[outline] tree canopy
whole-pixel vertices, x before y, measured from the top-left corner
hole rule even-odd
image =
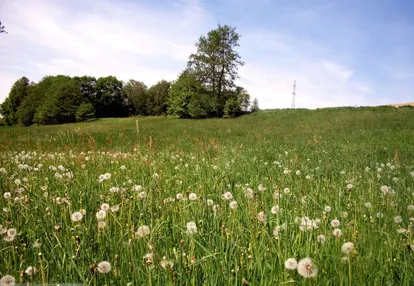
[[[0,124],[7,125],[57,124],[83,121],[106,117],[122,117],[138,115],[147,116],[156,116],[169,114],[181,118],[234,117],[247,112],[258,110],[258,103],[256,98],[251,108],[250,96],[244,88],[236,85],[235,81],[238,77],[238,68],[244,64],[237,50],[239,43],[240,36],[234,27],[219,24],[217,28],[200,37],[196,43],[196,52],[190,55],[186,66],[173,83],[162,79],[149,88],[141,81],[131,79],[125,83],[113,76],[96,78],[92,76],[79,76],[71,77],[63,75],[49,76],[44,77],[37,83],[31,82],[25,77],[18,79],[13,85],[8,96],[0,106]],[[0,22],[0,31],[6,32]]]

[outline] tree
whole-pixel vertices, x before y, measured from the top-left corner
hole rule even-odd
[[[114,76],[109,76],[107,77],[102,77],[97,80],[95,89],[96,91],[96,96],[94,104],[94,107],[96,111],[96,115],[98,118],[109,117],[119,117],[128,116],[129,104],[128,98],[123,89],[123,83]]]
[[[235,49],[239,44],[240,35],[236,32],[235,28],[227,25],[223,26],[219,24],[217,28],[211,31],[205,36],[201,36],[196,44],[197,52],[191,55],[188,63],[188,67],[194,74],[197,80],[207,89],[211,96],[216,115],[223,116],[224,106],[227,99],[225,91],[233,88],[235,79],[238,78],[238,67],[244,65],[239,54]]]
[[[0,21],[0,34],[3,33],[7,34],[7,31],[5,30],[5,26],[1,24],[3,23]]]
[[[47,76],[43,78],[39,83],[35,84],[31,84],[28,88],[27,95],[22,102],[17,111],[18,122],[27,126],[31,125],[35,122],[33,121],[37,108],[42,105],[43,101],[47,98],[47,93],[53,84],[53,83],[58,81],[67,79],[66,76],[59,75],[57,76]]]
[[[186,118],[190,117],[188,106],[192,97],[194,97],[205,92],[203,88],[200,83],[196,79],[194,75],[187,69],[180,74],[178,78],[171,86],[169,93],[167,112],[170,114],[175,115],[181,118]]]
[[[142,82],[130,79],[128,82],[123,88],[124,92],[126,95],[131,105],[131,114],[138,115],[148,115],[147,110],[147,86]]]
[[[77,122],[81,122],[93,119],[95,118],[95,110],[92,104],[90,103],[83,103],[77,108],[75,116],[76,116],[76,120]]]
[[[251,111],[253,113],[259,111],[259,105],[258,100],[259,99],[255,98],[252,104]]]
[[[171,83],[167,81],[163,80],[161,80],[151,87],[147,92],[148,97],[147,100],[147,110],[148,114],[155,115],[159,116],[157,115],[165,114],[167,111],[167,103],[169,95],[169,91],[171,86]],[[149,104],[151,104],[151,108],[149,110],[148,107]]]
[[[37,108],[34,118],[34,122],[38,124],[60,124],[64,123],[75,122],[76,118],[76,112],[83,99],[81,91],[78,82],[70,77],[62,78],[54,82],[47,92],[46,97],[41,106]]]
[[[8,97],[1,105],[1,113],[3,117],[3,120],[6,125],[15,125],[18,120],[17,115],[17,111],[19,107],[27,95],[28,88],[29,84],[29,79],[25,77],[22,77],[14,83],[11,89]]]

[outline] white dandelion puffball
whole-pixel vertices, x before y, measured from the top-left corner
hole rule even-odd
[[[214,203],[214,201],[210,199],[206,199],[208,200],[206,202],[208,206],[212,206]]]
[[[313,262],[311,258],[305,258],[301,260],[300,260],[297,267],[298,274],[305,278],[310,278],[316,276],[318,271],[317,267],[313,264]]]
[[[99,229],[103,229],[106,228],[107,224],[105,221],[99,221],[98,223],[98,227]]]
[[[7,199],[11,198],[11,193],[9,192],[5,192],[3,195],[4,198]]]
[[[353,243],[351,242],[347,242],[343,244],[341,249],[342,251],[345,255],[349,255],[350,253],[354,251],[355,247]]]
[[[414,211],[414,205],[410,205],[407,207],[408,211]]]
[[[29,276],[32,276],[36,274],[37,272],[37,268],[32,266],[30,266],[25,270],[25,274]]]
[[[103,261],[99,263],[97,267],[98,267],[98,272],[101,273],[106,274],[110,272],[111,270],[111,265],[110,263],[106,261]]]
[[[138,196],[139,198],[144,199],[145,199],[147,195],[146,192],[143,191],[139,193]]]
[[[317,236],[317,241],[322,244],[324,244],[326,242],[326,238],[325,235],[321,235],[323,234]]]
[[[177,195],[176,193],[176,199],[178,200],[182,200],[183,198],[183,194],[182,193],[178,193]]]
[[[7,230],[7,236],[14,237],[17,235],[17,230],[15,228],[11,228]]]
[[[257,218],[259,222],[265,222],[266,220],[266,214],[262,211],[258,213]]]
[[[71,216],[71,220],[75,222],[81,221],[83,217],[82,213],[80,212],[74,212]]]
[[[148,226],[144,225],[139,227],[138,228],[136,234],[135,232],[135,237],[140,237],[142,238],[150,234],[150,228]]]
[[[396,216],[394,219],[395,222],[397,223],[401,223],[402,221],[402,217],[400,216]]]
[[[298,264],[297,260],[294,258],[290,258],[286,260],[284,266],[285,264],[285,268],[289,270],[295,270],[297,268]]]
[[[103,220],[106,216],[106,211],[102,210],[99,210],[96,214],[97,219],[99,220]]]
[[[365,205],[366,208],[371,208],[372,206],[373,205],[369,202],[365,203]]]
[[[174,264],[172,261],[169,261],[165,259],[164,259],[160,262],[160,266],[165,269],[170,268],[170,269],[173,268]]]
[[[233,199],[233,196],[231,192],[227,192],[223,194],[222,197],[222,198],[226,200],[230,200]]]
[[[233,201],[229,203],[229,207],[234,210],[235,209],[237,209],[238,205],[239,204],[235,201]]]
[[[9,275],[7,275],[3,276],[0,280],[0,285],[3,286],[3,285],[6,286],[14,286],[15,284],[15,278],[13,276]]]
[[[111,174],[109,173],[107,173],[103,175],[103,177],[105,180],[109,180],[111,178]]]
[[[346,257],[342,257],[341,259],[341,263],[346,264],[349,262],[349,258],[345,256]]]
[[[339,238],[340,237],[342,236],[342,231],[341,230],[337,228],[338,229],[334,229],[333,231],[333,234],[334,236]]]
[[[110,205],[106,203],[103,203],[100,208],[100,209],[104,211],[108,211],[110,209]]]
[[[290,193],[290,189],[288,188],[286,188],[283,190],[284,194],[289,194]]]
[[[265,188],[261,183],[258,187],[258,190],[262,192],[266,190],[266,186]]]
[[[195,201],[196,199],[197,201],[197,195],[194,193],[189,194],[189,198],[188,196],[189,200]]]
[[[347,187],[349,190],[353,188],[353,185],[352,184],[348,184]]]
[[[330,223],[332,227],[339,227],[340,225],[340,221],[336,219],[335,219],[330,222],[332,223]]]
[[[274,205],[271,209],[271,213],[276,214],[280,211],[278,210],[280,210],[278,205]]]
[[[197,227],[195,223],[196,222],[188,222],[187,225],[187,232],[191,234],[193,234],[197,233]]]
[[[331,212],[332,208],[330,206],[326,206],[325,208],[325,212],[327,212],[327,213]]]

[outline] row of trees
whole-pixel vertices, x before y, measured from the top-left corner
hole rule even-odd
[[[238,77],[237,68],[243,63],[234,48],[238,46],[239,36],[233,27],[219,25],[218,28],[201,37],[196,44],[197,52],[191,55],[185,69],[173,83],[163,80],[148,88],[143,82],[132,80],[125,83],[112,76],[96,78],[90,76],[72,77],[61,75],[44,77],[39,83],[30,82],[28,78],[23,77],[15,82],[6,100],[0,105],[1,123],[5,125],[59,124],[105,117],[123,117],[135,115],[156,115],[171,114],[183,118],[232,117],[258,109],[258,103],[255,99],[251,105],[249,94],[241,87],[235,85],[234,81]]]

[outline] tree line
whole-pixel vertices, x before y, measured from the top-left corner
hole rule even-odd
[[[218,27],[207,34],[200,37],[196,44],[197,49],[196,53],[190,55],[187,65],[174,82],[163,80],[148,88],[142,81],[130,80],[125,83],[113,76],[96,78],[91,76],[79,76],[71,77],[63,75],[47,76],[36,83],[32,82],[26,77],[22,77],[14,83],[7,98],[0,106],[1,124],[10,126],[18,124],[28,126],[34,124],[44,125],[86,121],[97,118],[112,117],[123,117],[139,115],[172,115],[183,118],[234,117],[249,112],[258,110],[258,102],[256,98],[252,103],[248,92],[242,87],[236,85],[235,81],[238,77],[237,68],[244,64],[235,48],[239,46],[239,36],[234,27],[218,25]]]

